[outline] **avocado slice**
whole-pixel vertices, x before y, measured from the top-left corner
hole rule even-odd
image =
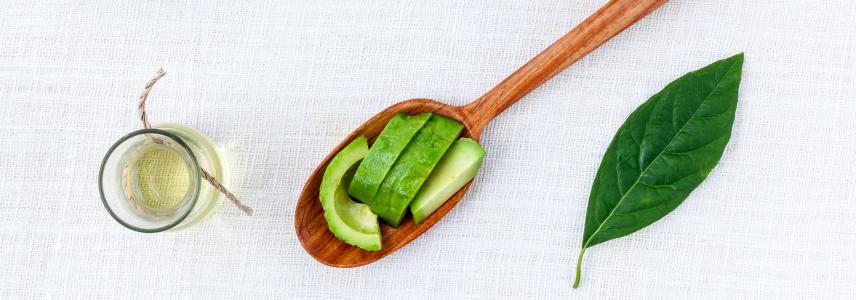
[[[369,150],[367,140],[363,137],[359,137],[352,142],[337,154],[329,163],[324,173],[320,187],[319,197],[324,211],[324,216],[327,222],[329,230],[338,238],[347,243],[369,251],[376,251],[381,249],[381,238],[377,215],[371,212],[370,208],[365,204],[352,201],[348,195],[346,185],[356,170],[358,163],[365,158]]]
[[[373,144],[366,157],[360,164],[348,189],[349,194],[355,198],[364,202],[370,201],[376,194],[385,177],[406,147],[417,133],[431,117],[431,112],[412,116],[405,113],[397,113],[385,127]]]
[[[461,138],[454,143],[439,162],[416,195],[410,207],[415,224],[419,224],[465,185],[473,179],[482,165],[485,153],[484,149],[474,140],[467,138]]]
[[[383,181],[377,193],[373,199],[365,202],[381,219],[393,227],[397,227],[402,220],[410,203],[426,179],[444,154],[462,131],[464,125],[453,119],[435,114],[431,116],[424,126],[419,131],[399,157]]]

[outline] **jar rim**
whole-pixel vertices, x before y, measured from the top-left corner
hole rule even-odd
[[[199,196],[201,181],[201,169],[195,154],[185,142],[181,138],[174,134],[165,130],[152,128],[148,128],[134,131],[124,136],[114,143],[103,158],[100,168],[99,175],[99,191],[103,205],[110,215],[120,224],[134,231],[145,233],[152,233],[161,232],[172,228],[178,225],[188,217],[196,205]],[[150,229],[137,227],[130,224],[121,219],[111,208],[107,201],[103,186],[105,167],[110,157],[117,148],[126,141],[134,137],[143,134],[156,134],[164,136],[172,140],[182,147],[188,155],[193,169],[198,176],[200,176],[200,180],[196,180],[192,199],[186,211],[178,218],[174,221],[164,226]]]

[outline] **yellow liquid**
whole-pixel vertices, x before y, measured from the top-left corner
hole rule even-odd
[[[136,180],[137,188],[143,199],[133,199],[138,203],[154,210],[165,210],[172,209],[182,201],[190,190],[190,170],[182,157],[173,150],[165,147],[155,146],[143,153],[135,165],[137,176]]]

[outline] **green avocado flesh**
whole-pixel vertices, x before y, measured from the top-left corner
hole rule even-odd
[[[414,223],[419,224],[464,186],[473,179],[482,165],[485,151],[477,142],[468,138],[461,138],[454,143],[439,162],[416,195],[410,207],[413,215]]]
[[[324,216],[330,230],[336,237],[349,244],[356,246],[365,250],[376,251],[381,249],[381,236],[377,217],[366,204],[358,203],[351,200],[347,192],[347,185],[356,170],[358,163],[364,159],[369,151],[367,140],[363,137],[359,137],[352,142],[342,150],[331,160],[326,169],[320,187],[319,197],[324,211]]]
[[[438,115],[431,115],[431,117],[413,138],[393,165],[381,184],[375,196],[370,200],[364,202],[370,206],[372,211],[378,215],[382,220],[394,227],[398,226],[402,220],[412,200],[433,169],[461,132],[464,125],[453,119]]]
[[[413,116],[403,113],[397,113],[386,126],[373,144],[366,157],[360,164],[348,189],[349,194],[355,198],[367,203],[373,199],[387,174],[412,139],[431,117],[431,113],[425,113]]]

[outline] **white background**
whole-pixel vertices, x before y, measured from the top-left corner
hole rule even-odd
[[[295,201],[314,165],[359,123],[397,101],[421,96],[461,105],[479,96],[601,6],[606,1],[447,1],[191,1],[87,1],[75,4],[0,1],[0,298],[203,298],[446,299],[450,298],[699,299],[856,299],[856,1],[816,1],[674,0],[514,105],[487,128],[482,140],[489,157],[467,198],[429,232],[387,259],[356,269],[333,269],[316,262],[302,250],[292,228]],[[581,289],[570,289],[591,183],[602,154],[616,129],[636,106],[680,75],[742,51],[746,56],[734,135],[721,162],[706,181],[672,214],[638,233],[588,250]],[[120,226],[102,209],[96,178],[101,158],[116,139],[140,126],[134,111],[135,96],[159,66],[168,73],[152,92],[149,109],[152,122],[180,122],[207,133],[230,154],[234,178],[231,189],[258,212],[250,218],[224,203],[211,219],[179,233],[139,234]]]

